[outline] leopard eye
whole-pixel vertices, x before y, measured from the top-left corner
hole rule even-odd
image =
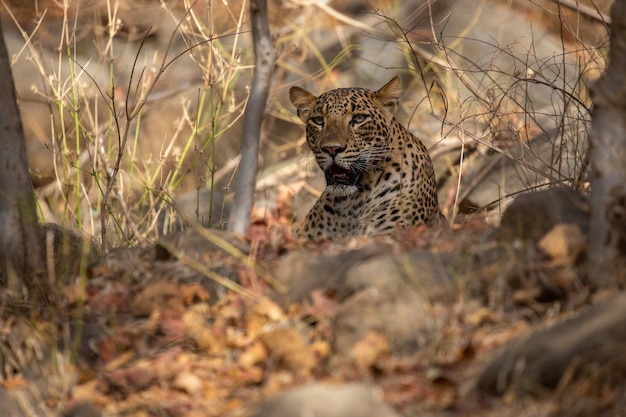
[[[324,118],[320,116],[316,116],[318,117],[313,117],[309,119],[312,123],[319,126],[323,126],[324,124]]]
[[[363,114],[356,114],[352,117],[351,122],[356,124],[361,123],[366,120],[367,116]]]

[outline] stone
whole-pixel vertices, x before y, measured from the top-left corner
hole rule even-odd
[[[577,225],[585,236],[589,234],[590,208],[588,199],[573,189],[566,187],[555,187],[549,189],[523,194],[517,197],[505,212],[502,218],[499,231],[501,239],[510,241],[516,238],[527,241],[537,241],[547,233],[556,225],[560,223],[567,223]]]
[[[304,416],[327,417],[399,417],[399,414],[378,399],[373,389],[367,386],[358,384],[346,384],[336,385],[325,383],[317,383],[295,389],[268,400],[252,417],[283,417]]]

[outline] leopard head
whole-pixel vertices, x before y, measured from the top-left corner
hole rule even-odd
[[[290,99],[296,108],[298,115],[306,125],[307,143],[314,155],[317,163],[325,174],[328,193],[352,193],[367,187],[369,174],[381,169],[380,165],[391,151],[389,138],[392,120],[398,107],[398,97],[402,90],[401,79],[396,76],[379,90],[375,91],[362,88],[339,88],[317,96],[299,87],[291,87],[289,94]]]

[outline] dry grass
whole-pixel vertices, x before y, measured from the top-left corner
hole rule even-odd
[[[262,164],[266,167],[304,151],[297,121],[285,95],[289,86],[302,83],[314,91],[354,84],[378,87],[393,73],[401,73],[407,82],[402,117],[431,147],[443,188],[441,196],[449,217],[454,220],[459,206],[496,207],[508,195],[547,184],[566,183],[581,189],[586,187],[585,158],[590,102],[586,86],[604,69],[604,37],[596,35],[606,24],[551,1],[538,3],[512,2],[513,11],[480,0],[451,15],[440,12],[438,2],[414,10],[398,1],[383,2],[375,9],[363,4],[364,15],[320,2],[305,3],[293,0],[270,6],[270,18],[279,58],[264,130]],[[14,56],[21,69],[26,61],[39,77],[23,95],[22,108],[28,115],[28,97],[37,101],[45,116],[36,121],[26,116],[27,132],[39,132],[28,140],[44,146],[44,158],[52,163],[37,181],[42,218],[84,229],[102,239],[105,247],[146,242],[163,232],[160,222],[164,213],[174,213],[173,196],[206,188],[229,192],[237,161],[241,117],[246,105],[253,60],[244,1],[208,5],[202,2],[71,1],[36,3],[31,7],[16,2],[3,6],[23,39]],[[508,160],[517,178],[497,177],[484,170],[483,160],[494,154]],[[223,215],[221,208],[203,200],[198,191],[195,208],[209,204],[212,223]],[[519,16],[509,31],[493,25],[494,17]],[[475,197],[480,186],[497,187],[490,200]],[[518,11],[533,17],[531,24]],[[598,10],[606,12],[606,4],[598,4]]]

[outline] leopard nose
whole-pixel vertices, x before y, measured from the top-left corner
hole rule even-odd
[[[347,148],[345,147],[333,145],[326,145],[321,147],[322,151],[328,154],[333,157],[342,152]]]

